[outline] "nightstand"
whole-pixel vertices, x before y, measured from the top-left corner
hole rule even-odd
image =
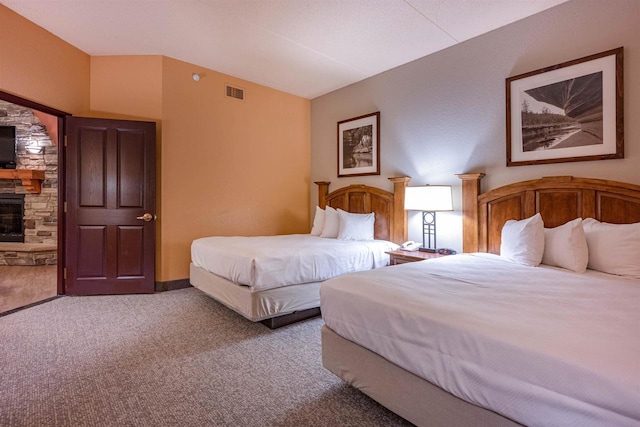
[[[390,265],[395,265],[419,261],[447,256],[442,254],[436,253],[425,252],[417,251],[413,251],[396,250],[385,252],[390,255]]]

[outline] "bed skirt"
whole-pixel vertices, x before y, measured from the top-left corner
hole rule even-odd
[[[319,307],[320,303],[319,291],[321,282],[308,283],[252,292],[248,286],[239,285],[196,266],[192,263],[190,267],[190,283],[211,297],[250,320],[255,322]]]

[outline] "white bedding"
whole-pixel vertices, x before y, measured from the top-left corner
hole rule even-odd
[[[492,410],[526,425],[606,426],[640,426],[640,280],[620,278],[590,271],[582,274],[550,267],[529,267],[514,264],[489,254],[464,254],[348,275],[324,282],[320,289],[322,315],[327,326],[340,335],[384,357],[390,361],[467,401]]]
[[[194,265],[238,284],[250,286],[253,291],[270,289],[283,286],[322,281],[343,274],[387,266],[390,258],[385,252],[398,248],[394,243],[382,240],[366,241],[350,241],[298,234],[290,235],[243,237],[210,237],[194,240],[191,247],[191,257]]]

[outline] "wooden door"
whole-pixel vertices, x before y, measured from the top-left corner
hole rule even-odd
[[[119,294],[132,293],[152,293],[154,288],[155,222],[155,123],[130,121],[66,117],[66,199],[65,234],[66,238],[65,267],[65,293],[72,295]]]

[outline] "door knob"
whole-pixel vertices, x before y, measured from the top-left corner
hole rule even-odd
[[[136,217],[136,219],[146,221],[144,222],[149,222],[155,219],[153,214],[147,213],[146,213],[141,216]]]

